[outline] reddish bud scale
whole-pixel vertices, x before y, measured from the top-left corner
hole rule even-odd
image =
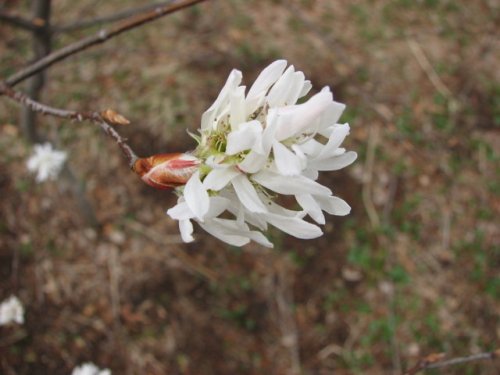
[[[146,158],[139,158],[135,163],[133,168],[134,172],[138,174],[145,183],[157,189],[169,189],[184,185],[198,168],[200,162],[192,156],[184,153],[172,153],[168,154],[159,154]]]

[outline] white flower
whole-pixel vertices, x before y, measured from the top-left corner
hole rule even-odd
[[[0,304],[0,325],[7,325],[13,322],[20,324],[24,324],[24,309],[19,299],[15,296],[11,296]]]
[[[34,152],[27,162],[27,167],[29,171],[37,174],[36,179],[39,183],[50,179],[53,180],[57,178],[67,157],[67,153],[63,151],[54,150],[49,142],[44,144],[38,144],[34,146]]]
[[[111,371],[109,369],[105,369],[101,370],[95,365],[94,364],[89,362],[90,363],[85,363],[73,369],[72,374],[73,375],[111,375]]]
[[[334,196],[329,188],[316,182],[320,171],[331,171],[340,169],[352,163],[357,157],[356,153],[339,147],[349,132],[349,124],[337,124],[345,105],[334,101],[328,86],[300,104],[296,102],[307,94],[312,86],[302,72],[297,71],[284,60],[277,60],[264,69],[246,94],[246,86],[241,86],[242,74],[237,70],[232,71],[214,103],[202,116],[200,136],[194,136],[199,144],[192,154],[198,160],[197,171],[190,177],[185,186],[176,188],[179,195],[177,205],[167,211],[168,216],[178,221],[183,240],[187,242],[193,241],[193,220],[209,233],[225,242],[235,246],[245,245],[252,240],[268,247],[273,246],[262,233],[271,225],[297,238],[308,239],[322,236],[320,227],[303,219],[307,215],[318,224],[325,224],[324,212],[335,215],[347,215],[350,211],[349,205],[341,199]],[[297,211],[286,209],[277,203],[279,196],[293,196],[301,209]]]

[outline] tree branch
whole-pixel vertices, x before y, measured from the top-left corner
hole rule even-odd
[[[130,123],[127,119],[112,110],[106,110],[102,112],[80,112],[56,108],[45,105],[34,100],[22,93],[11,88],[4,83],[0,81],[0,94],[4,94],[19,103],[29,108],[33,111],[46,115],[50,115],[61,118],[69,119],[80,122],[86,121],[90,121],[96,124],[110,137],[115,140],[126,158],[131,169],[138,157],[126,141],[111,125],[124,125]]]
[[[30,31],[35,31],[39,29],[42,25],[34,20],[26,19],[20,16],[14,15],[16,14],[11,14],[0,9],[0,20],[5,22],[13,26],[24,29]]]
[[[462,364],[469,362],[483,360],[492,360],[500,357],[500,349],[493,350],[495,351],[481,353],[464,357],[459,357],[447,360],[443,360],[444,356],[444,353],[436,354],[432,354],[422,359],[413,367],[406,371],[403,375],[415,375],[421,371],[427,369],[440,368],[449,366],[453,365]]]
[[[53,33],[69,32],[81,29],[88,28],[95,26],[118,21],[134,16],[140,13],[153,10],[157,8],[165,6],[170,4],[175,0],[167,0],[169,1],[164,1],[140,6],[133,8],[128,9],[105,16],[98,17],[81,21],[77,21],[73,23],[64,24],[59,26],[56,25],[52,27]]]
[[[161,6],[154,9],[128,18],[118,25],[109,29],[102,29],[95,35],[81,40],[55,51],[43,58],[7,78],[5,81],[6,85],[12,86],[45,69],[57,62],[86,49],[94,45],[100,44],[124,32],[135,28],[164,16],[205,1],[207,0],[181,0],[173,2],[169,5]]]

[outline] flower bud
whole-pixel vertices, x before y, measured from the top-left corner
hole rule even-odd
[[[151,156],[147,158],[139,158],[135,163],[133,168],[134,172],[138,174],[145,183],[157,189],[169,189],[184,185],[198,168],[200,161],[192,155],[184,153],[170,153],[168,154],[159,154]]]

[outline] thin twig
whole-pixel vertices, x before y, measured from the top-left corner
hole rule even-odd
[[[140,6],[134,8],[128,9],[105,16],[97,17],[94,18],[61,25],[54,25],[51,32],[56,33],[69,32],[81,29],[88,28],[99,25],[120,21],[143,12],[148,11],[171,4],[175,0],[169,0]]]
[[[375,155],[379,140],[379,128],[375,125],[370,128],[369,141],[365,165],[365,173],[362,191],[362,198],[372,229],[377,229],[380,225],[380,219],[373,202],[372,197],[373,167],[374,169]]]
[[[420,46],[416,41],[411,39],[407,39],[407,43],[411,51],[419,64],[426,74],[433,85],[438,90],[440,94],[449,99],[453,96],[451,92],[442,81],[439,76],[434,69]]]
[[[440,368],[449,366],[453,365],[462,364],[474,361],[487,360],[492,360],[500,357],[500,349],[493,350],[495,351],[481,353],[464,357],[459,357],[447,360],[443,360],[445,354],[432,354],[422,359],[413,367],[406,371],[403,375],[414,375],[426,369]]]
[[[82,217],[85,221],[88,226],[96,228],[99,226],[99,221],[97,217],[93,207],[91,203],[86,195],[85,187],[81,179],[77,177],[73,171],[69,166],[68,163],[65,163],[61,172],[61,176],[66,179],[73,194],[76,199],[76,203]]]
[[[34,31],[38,30],[42,26],[39,22],[35,22],[34,20],[27,19],[17,15],[13,14],[0,10],[0,20],[5,22],[13,26],[24,29],[30,31]]]
[[[292,308],[293,304],[293,294],[289,277],[291,271],[287,261],[277,256],[273,267],[276,274],[276,287],[275,294],[279,317],[279,323],[282,336],[282,343],[288,350],[290,358],[290,369],[289,373],[292,375],[297,375],[301,373],[301,366],[298,330],[294,313]]]
[[[131,169],[138,157],[133,150],[112,126],[113,125],[123,125],[129,123],[124,117],[111,110],[107,110],[102,112],[79,112],[51,107],[38,102],[28,97],[24,94],[7,86],[4,82],[0,82],[0,94],[4,94],[12,99],[36,112],[46,115],[51,115],[57,117],[69,119],[80,122],[86,121],[90,121],[100,126],[103,131],[117,143],[126,158]]]
[[[93,36],[85,38],[53,52],[47,56],[13,74],[4,81],[7,85],[12,86],[39,72],[44,70],[55,63],[95,45],[100,44],[122,33],[157,19],[163,16],[208,0],[180,0],[165,6],[161,6],[155,9],[136,15],[132,16],[116,26],[109,29],[102,29]]]
[[[119,332],[121,331],[120,316],[121,307],[120,300],[120,278],[121,274],[120,255],[118,250],[116,247],[112,247],[107,254],[107,263],[109,275],[109,289],[112,311],[113,318],[114,322],[114,331]]]

